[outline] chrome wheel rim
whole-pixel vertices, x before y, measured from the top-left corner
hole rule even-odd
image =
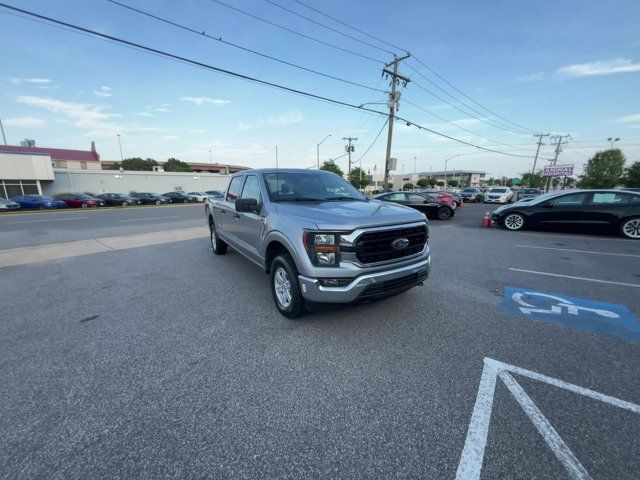
[[[636,239],[640,239],[640,219],[632,219],[625,223],[623,227],[623,231],[626,236]]]
[[[278,267],[275,272],[274,277],[274,287],[277,299],[281,307],[286,308],[290,306],[292,300],[291,291],[291,283],[288,277],[288,275],[285,269],[281,267]]]
[[[211,233],[211,237],[210,235],[211,240],[211,244],[212,250],[216,251],[215,250],[216,238],[215,232],[212,226],[211,227],[210,231]]]
[[[521,228],[524,224],[524,222],[523,218],[519,215],[513,214],[514,215],[510,215],[505,218],[505,226],[509,229],[513,230],[517,230]]]
[[[445,220],[449,218],[450,216],[450,210],[446,208],[442,208],[439,212],[439,217],[441,220]]]

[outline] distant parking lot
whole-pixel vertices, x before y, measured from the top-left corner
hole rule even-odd
[[[0,216],[0,254],[21,255],[17,248],[117,237],[100,252],[0,268],[3,313],[0,328],[0,378],[1,472],[8,478],[56,477],[71,478],[121,477],[300,478],[639,478],[640,468],[640,242],[617,237],[479,228],[487,204],[464,205],[450,221],[431,221],[432,273],[425,285],[380,302],[321,310],[294,322],[281,317],[273,305],[267,276],[235,252],[219,258],[211,254],[201,204],[174,208],[154,207]],[[189,231],[188,239],[175,240],[176,231]],[[125,249],[128,236],[140,246]]]

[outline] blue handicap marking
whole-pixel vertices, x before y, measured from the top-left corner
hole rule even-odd
[[[523,317],[533,318],[573,328],[583,329],[629,341],[640,342],[640,324],[626,307],[622,305],[599,302],[578,298],[552,294],[511,286],[506,286],[504,292],[504,296],[501,309],[504,312]]]

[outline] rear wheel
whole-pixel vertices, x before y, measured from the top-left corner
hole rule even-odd
[[[509,230],[515,231],[523,229],[525,225],[525,219],[521,214],[517,213],[511,213],[506,216],[504,220],[504,226]]]
[[[620,230],[623,236],[627,238],[636,240],[640,240],[640,217],[624,220],[621,225]]]
[[[452,209],[448,207],[440,207],[437,212],[437,218],[440,220],[448,220],[452,215]]]
[[[209,216],[210,239],[211,245],[212,250],[215,255],[224,255],[227,251],[228,245],[222,240],[218,237],[216,231],[213,219]]]
[[[127,202],[125,201],[123,201],[121,205],[122,207],[126,207],[127,206]]]
[[[83,202],[81,205],[81,208],[86,208],[88,207],[87,203]]]
[[[160,200],[156,200],[155,203],[157,206],[161,205],[161,201]]]
[[[45,206],[43,205],[39,205],[38,208],[38,210],[45,210]]]
[[[273,261],[271,267],[271,285],[272,293],[276,306],[282,315],[290,319],[294,319],[299,317],[304,314],[306,310],[298,281],[297,271],[293,260],[289,254],[283,254],[276,257]]]

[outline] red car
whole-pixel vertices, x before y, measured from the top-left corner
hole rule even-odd
[[[454,207],[454,209],[457,205],[456,202],[454,198],[446,194],[440,193],[430,192],[428,193],[424,193],[424,195],[427,195],[435,200],[435,201],[440,202],[444,202]]]
[[[98,207],[106,205],[103,200],[95,198],[85,194],[62,194],[55,197],[56,199],[64,201],[69,207],[74,208],[81,208]]]

